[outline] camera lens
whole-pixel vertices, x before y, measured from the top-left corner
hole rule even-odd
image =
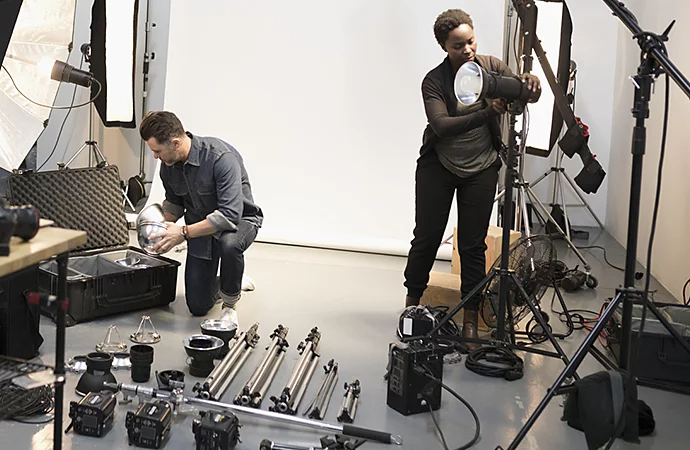
[[[12,231],[11,235],[19,237],[24,240],[27,241],[34,237],[38,231],[40,218],[37,209],[31,205],[23,206],[8,206],[4,203],[0,205],[0,221],[7,223],[12,227]]]

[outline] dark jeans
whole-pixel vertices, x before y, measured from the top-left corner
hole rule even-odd
[[[186,301],[190,312],[196,316],[203,316],[215,305],[216,295],[219,288],[227,295],[240,295],[244,266],[244,252],[253,242],[256,237],[258,230],[256,226],[246,221],[240,221],[237,231],[227,231],[222,233],[218,239],[213,238],[212,255],[211,260],[204,260],[187,254],[185,274],[185,283]],[[218,284],[216,278],[220,261],[220,287]]]
[[[458,215],[457,233],[459,254],[461,265],[461,290],[463,298],[486,277],[485,265],[486,237],[501,164],[499,158],[493,165],[481,172],[466,178],[459,177],[447,170],[441,163],[436,153],[432,150],[419,158],[416,171],[415,228],[404,276],[409,297],[420,299],[426,288],[431,270],[447,224],[454,194],[457,195]],[[469,310],[478,310],[480,296],[476,296],[464,306]]]

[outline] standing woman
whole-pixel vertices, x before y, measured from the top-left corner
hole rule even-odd
[[[514,76],[506,64],[496,57],[476,54],[477,46],[472,19],[463,10],[451,9],[439,15],[434,25],[434,36],[447,55],[443,62],[427,74],[422,83],[422,94],[428,123],[423,135],[423,142],[417,164],[415,180],[415,229],[406,267],[404,284],[407,289],[406,306],[418,305],[429,279],[430,273],[448,221],[453,195],[457,196],[458,216],[457,235],[461,269],[461,291],[463,298],[486,277],[485,263],[486,239],[501,163],[498,153],[501,143],[499,119],[506,111],[506,103],[503,99],[482,100],[470,105],[463,105],[457,101],[454,91],[454,78],[457,71],[465,62],[474,61],[486,71],[506,76]],[[465,304],[462,335],[466,337],[477,338],[479,296]],[[540,89],[539,78],[526,73],[521,79],[534,91]]]

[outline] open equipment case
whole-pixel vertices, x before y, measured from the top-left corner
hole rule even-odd
[[[71,252],[68,263],[67,286],[67,296],[69,303],[66,319],[67,326],[105,316],[166,305],[175,300],[179,262],[160,256],[148,254],[139,248],[128,246],[129,240],[128,224],[125,216],[118,167],[110,165],[102,168],[66,169],[34,173],[12,174],[8,179],[8,195],[10,203],[14,205],[33,204],[38,210],[41,218],[53,220],[58,227],[87,231],[88,237],[87,243]],[[57,262],[49,261],[39,265],[38,285],[41,292],[57,295]],[[42,313],[55,320],[55,309],[42,308]]]

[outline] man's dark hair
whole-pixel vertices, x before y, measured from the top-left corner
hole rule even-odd
[[[450,9],[440,14],[437,18],[434,25],[434,34],[437,41],[441,47],[445,50],[445,44],[451,31],[461,25],[466,24],[473,28],[473,22],[469,14],[460,9]]]
[[[174,113],[166,111],[151,111],[142,120],[139,127],[141,137],[144,141],[148,141],[152,136],[159,142],[157,143],[164,145],[168,143],[174,138],[184,136],[185,132],[181,122]]]

